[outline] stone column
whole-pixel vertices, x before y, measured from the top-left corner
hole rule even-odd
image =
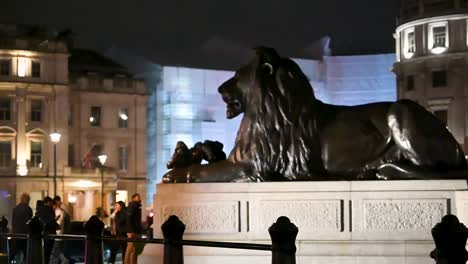
[[[27,147],[26,136],[26,128],[27,116],[25,94],[25,88],[16,88],[16,110],[17,132],[16,157],[17,162],[16,167],[17,174],[22,175],[26,175],[27,169],[26,162],[28,158],[26,151]]]

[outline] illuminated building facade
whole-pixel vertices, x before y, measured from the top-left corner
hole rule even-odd
[[[393,70],[397,77],[398,99],[408,98],[416,101],[430,110],[446,124],[457,140],[464,148],[466,154],[468,150],[467,131],[468,118],[467,111],[468,77],[466,73],[468,69],[468,1],[464,0],[403,0],[401,4],[399,23],[395,33],[396,45],[396,62]]]
[[[18,202],[21,193],[26,192],[31,195],[31,207],[35,208],[36,201],[47,195],[53,196],[56,188],[56,194],[61,196],[74,220],[84,220],[96,213],[96,208],[101,206],[101,167],[104,174],[104,209],[108,211],[112,202],[116,200],[127,200],[132,193],[139,192],[145,198],[146,182],[146,87],[143,81],[132,77],[123,67],[92,51],[70,50],[68,38],[60,34],[52,34],[47,30],[37,27],[13,25],[0,25],[0,215],[10,216],[12,207]],[[54,162],[54,144],[49,135],[55,132],[60,133],[60,139],[56,146],[56,162]],[[103,168],[97,160],[97,156],[107,154],[107,160]],[[54,176],[54,167],[57,171],[57,177]]]

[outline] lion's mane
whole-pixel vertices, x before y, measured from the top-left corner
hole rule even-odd
[[[235,162],[250,161],[256,170],[255,180],[270,181],[289,179],[299,180],[308,178],[312,175],[325,175],[321,158],[320,144],[317,126],[317,113],[315,109],[319,103],[315,98],[313,91],[308,79],[297,64],[288,58],[281,58],[272,73],[265,72],[261,64],[251,68],[255,70],[255,81],[255,85],[243,94],[246,102],[244,115],[238,132],[234,148],[229,159]]]

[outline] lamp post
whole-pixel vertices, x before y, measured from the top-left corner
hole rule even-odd
[[[54,176],[53,178],[54,182],[53,187],[54,185],[54,198],[57,194],[57,143],[59,143],[61,136],[61,134],[56,132],[52,133],[50,135],[51,142],[54,144]]]
[[[100,164],[101,182],[101,216],[104,216],[104,165],[107,159],[107,155],[101,154],[103,155],[99,155],[98,157]]]

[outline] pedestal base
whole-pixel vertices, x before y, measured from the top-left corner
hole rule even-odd
[[[293,182],[247,183],[175,184],[160,184],[155,198],[154,223],[155,237],[162,237],[159,226],[172,214],[177,215],[186,225],[184,239],[223,241],[233,241],[251,243],[271,243],[267,229],[282,215],[289,217],[299,229],[297,240],[297,263],[431,263],[429,253],[434,247],[430,231],[433,226],[439,222],[444,215],[449,213],[457,215],[462,222],[468,223],[468,193],[467,182],[463,180],[432,180],[430,181],[367,181],[345,182]],[[271,263],[271,253],[254,251],[214,248],[184,247],[185,263]],[[162,263],[162,246],[147,245],[140,259],[141,263]]]

